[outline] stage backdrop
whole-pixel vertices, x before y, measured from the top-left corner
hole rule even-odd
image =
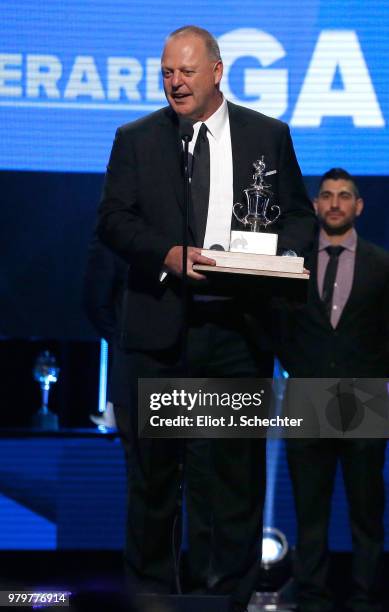
[[[52,0],[42,3],[35,0],[3,0],[0,5],[0,168],[32,170],[103,172],[116,126],[157,109],[165,104],[160,75],[159,59],[165,36],[180,25],[195,23],[211,30],[219,40],[225,67],[223,90],[229,99],[288,122],[291,126],[304,175],[317,175],[335,162],[356,174],[387,174],[389,154],[389,62],[389,20],[387,3],[380,0],[299,0],[247,0],[243,3],[236,0],[191,1],[163,0]]]

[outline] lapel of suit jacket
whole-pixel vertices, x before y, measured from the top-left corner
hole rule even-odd
[[[317,270],[318,266],[318,240],[308,258],[307,256],[306,264],[310,271],[310,277],[308,295],[308,307],[311,313],[316,319],[320,320],[321,324],[328,329],[332,329],[324,304],[319,294]]]
[[[337,326],[337,330],[346,321],[355,304],[360,298],[360,294],[366,284],[366,271],[369,265],[369,261],[370,251],[367,244],[362,239],[358,238],[355,260],[353,283],[349,297],[344,307]],[[308,259],[308,266],[310,264],[311,274],[308,304],[313,307],[313,310],[321,320],[321,324],[332,330],[332,327],[324,306],[319,294],[317,279],[318,251],[318,243]]]
[[[362,293],[366,291],[366,282],[368,278],[367,270],[369,269],[369,262],[371,253],[368,244],[358,237],[355,258],[353,282],[350,295],[344,307],[337,327],[343,324],[352,311],[356,303],[360,302]]]
[[[238,106],[228,102],[228,107],[230,127],[232,155],[233,157],[233,203],[240,202],[246,204],[242,201],[243,191],[252,182],[253,168],[253,161],[258,157],[258,152],[256,151],[257,157],[253,154],[250,145],[252,141],[252,133],[250,130],[250,126],[246,118]],[[232,215],[232,229],[242,229],[242,225]]]
[[[159,117],[159,125],[162,130],[161,139],[160,143],[156,142],[156,146],[160,148],[161,154],[160,159],[161,169],[175,190],[178,204],[182,210],[183,204],[184,188],[182,166],[182,146],[179,137],[177,117],[170,107],[166,107],[165,112]],[[156,133],[157,139],[159,137]]]
[[[166,107],[160,117],[159,121],[159,125],[162,131],[160,135],[162,146],[161,150],[160,163],[161,166],[160,171],[164,173],[175,191],[178,208],[182,216],[184,213],[184,187],[183,164],[183,150],[182,143],[179,137],[178,121],[177,116],[170,107]],[[189,225],[190,243],[195,245],[195,232],[194,228],[193,215],[190,214]]]

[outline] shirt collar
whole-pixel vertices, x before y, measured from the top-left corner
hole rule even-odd
[[[223,98],[223,102],[215,112],[204,122],[206,125],[209,133],[218,141],[221,137],[224,129],[228,120],[228,109],[227,102],[225,98]],[[194,130],[197,137],[200,127],[203,122],[196,122],[194,125]]]
[[[356,251],[357,239],[357,234],[354,227],[351,232],[347,238],[338,245],[343,247],[347,250],[354,252]],[[321,251],[325,250],[327,246],[332,246],[332,243],[326,238],[323,230],[321,230],[319,236],[319,246],[318,250]]]

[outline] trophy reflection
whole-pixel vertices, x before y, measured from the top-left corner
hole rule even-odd
[[[60,369],[57,365],[55,357],[47,350],[38,355],[33,372],[34,379],[40,384],[42,395],[42,403],[40,409],[33,417],[32,423],[33,427],[45,430],[58,430],[59,426],[58,420],[58,416],[50,411],[48,407],[49,399],[50,386],[57,382]]]
[[[274,171],[266,172],[266,166],[263,155],[261,159],[257,160],[253,163],[254,171],[252,184],[244,190],[246,200],[246,204],[238,203],[234,204],[233,209],[233,213],[236,219],[247,229],[243,231],[232,231],[231,235],[230,252],[246,252],[250,253],[276,255],[277,247],[278,238],[277,234],[271,234],[266,232],[267,227],[272,224],[277,220],[281,213],[280,207],[273,203],[273,194],[270,185],[265,183],[265,176],[275,173]]]

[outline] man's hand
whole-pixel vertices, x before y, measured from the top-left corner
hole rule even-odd
[[[197,280],[205,280],[206,276],[198,273],[193,270],[193,265],[196,264],[208,265],[212,266],[216,265],[216,260],[201,255],[201,249],[196,247],[188,247],[187,254],[187,276],[192,279]],[[183,246],[174,246],[169,251],[164,261],[164,266],[167,271],[181,278],[183,269]]]

